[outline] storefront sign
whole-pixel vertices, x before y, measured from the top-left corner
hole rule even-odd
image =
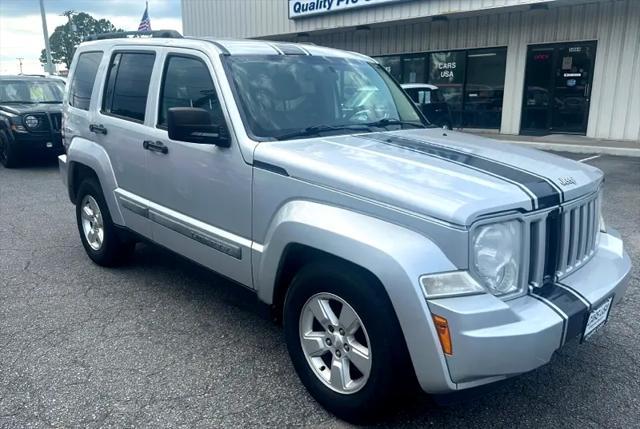
[[[361,7],[373,6],[386,4],[403,2],[409,0],[289,0],[289,18],[294,19],[349,10]]]
[[[464,66],[466,55],[465,51],[451,51],[447,52],[431,53],[430,74],[430,83],[433,83],[437,85],[448,84],[462,84],[465,72]]]

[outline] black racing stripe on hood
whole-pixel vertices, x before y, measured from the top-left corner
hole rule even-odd
[[[493,176],[503,179],[520,187],[531,197],[535,208],[543,209],[558,206],[562,200],[562,194],[545,179],[515,167],[473,154],[457,150],[422,140],[397,136],[388,134],[372,133],[364,135],[359,135],[358,137],[367,139],[439,158],[475,169]]]

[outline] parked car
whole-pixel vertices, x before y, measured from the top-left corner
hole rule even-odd
[[[452,129],[453,123],[449,107],[437,86],[429,84],[403,84],[402,87],[430,122],[435,125],[449,129]]]
[[[618,234],[603,223],[601,212],[603,174],[599,169],[554,155],[428,125],[402,89],[371,59],[362,55],[311,45],[251,40],[239,41],[187,38],[164,31],[169,38],[111,38],[107,34],[79,46],[73,60],[64,107],[66,155],[59,156],[61,174],[75,207],[79,235],[87,254],[95,263],[111,267],[128,258],[138,239],[155,242],[245,286],[284,324],[284,338],[296,372],[313,397],[338,416],[353,421],[372,420],[412,391],[413,382],[432,395],[459,391],[530,371],[548,362],[554,353],[570,341],[587,339],[607,321],[611,309],[624,295],[631,263]]]
[[[61,119],[62,101],[65,87],[64,82],[57,78],[40,76],[18,75],[20,76],[0,76],[0,163],[9,168],[18,166],[22,159],[42,154],[58,155],[63,152],[61,133]]]

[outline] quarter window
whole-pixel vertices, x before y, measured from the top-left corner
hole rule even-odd
[[[143,122],[145,117],[145,112],[149,85],[155,59],[155,53],[117,53],[113,55],[109,68],[103,104],[103,112],[127,119]]]
[[[103,52],[88,52],[80,54],[78,60],[70,87],[69,105],[84,110],[89,110],[91,95],[98,68],[102,58]]]
[[[199,59],[185,56],[171,55],[166,61],[162,85],[161,100],[158,116],[158,126],[166,128],[168,108],[179,107],[196,107],[204,109],[210,112],[213,124],[221,124],[225,121],[216,91],[207,66]]]

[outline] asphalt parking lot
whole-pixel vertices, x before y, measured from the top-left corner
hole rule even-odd
[[[91,263],[81,246],[72,208],[53,162],[38,162],[17,170],[0,169],[0,427],[177,427],[303,426],[340,427],[345,425],[317,405],[300,383],[288,358],[281,329],[258,315],[249,303],[248,294],[212,273],[153,246],[139,245],[131,263],[119,269],[103,269]],[[432,399],[420,394],[385,425],[468,427],[638,427],[640,420],[640,275],[640,159],[603,156],[587,161],[606,172],[604,209],[607,223],[621,231],[635,266],[626,298],[613,312],[607,327],[585,344],[570,344],[560,351],[549,365],[447,406],[435,405]],[[581,159],[587,155],[566,155]]]

